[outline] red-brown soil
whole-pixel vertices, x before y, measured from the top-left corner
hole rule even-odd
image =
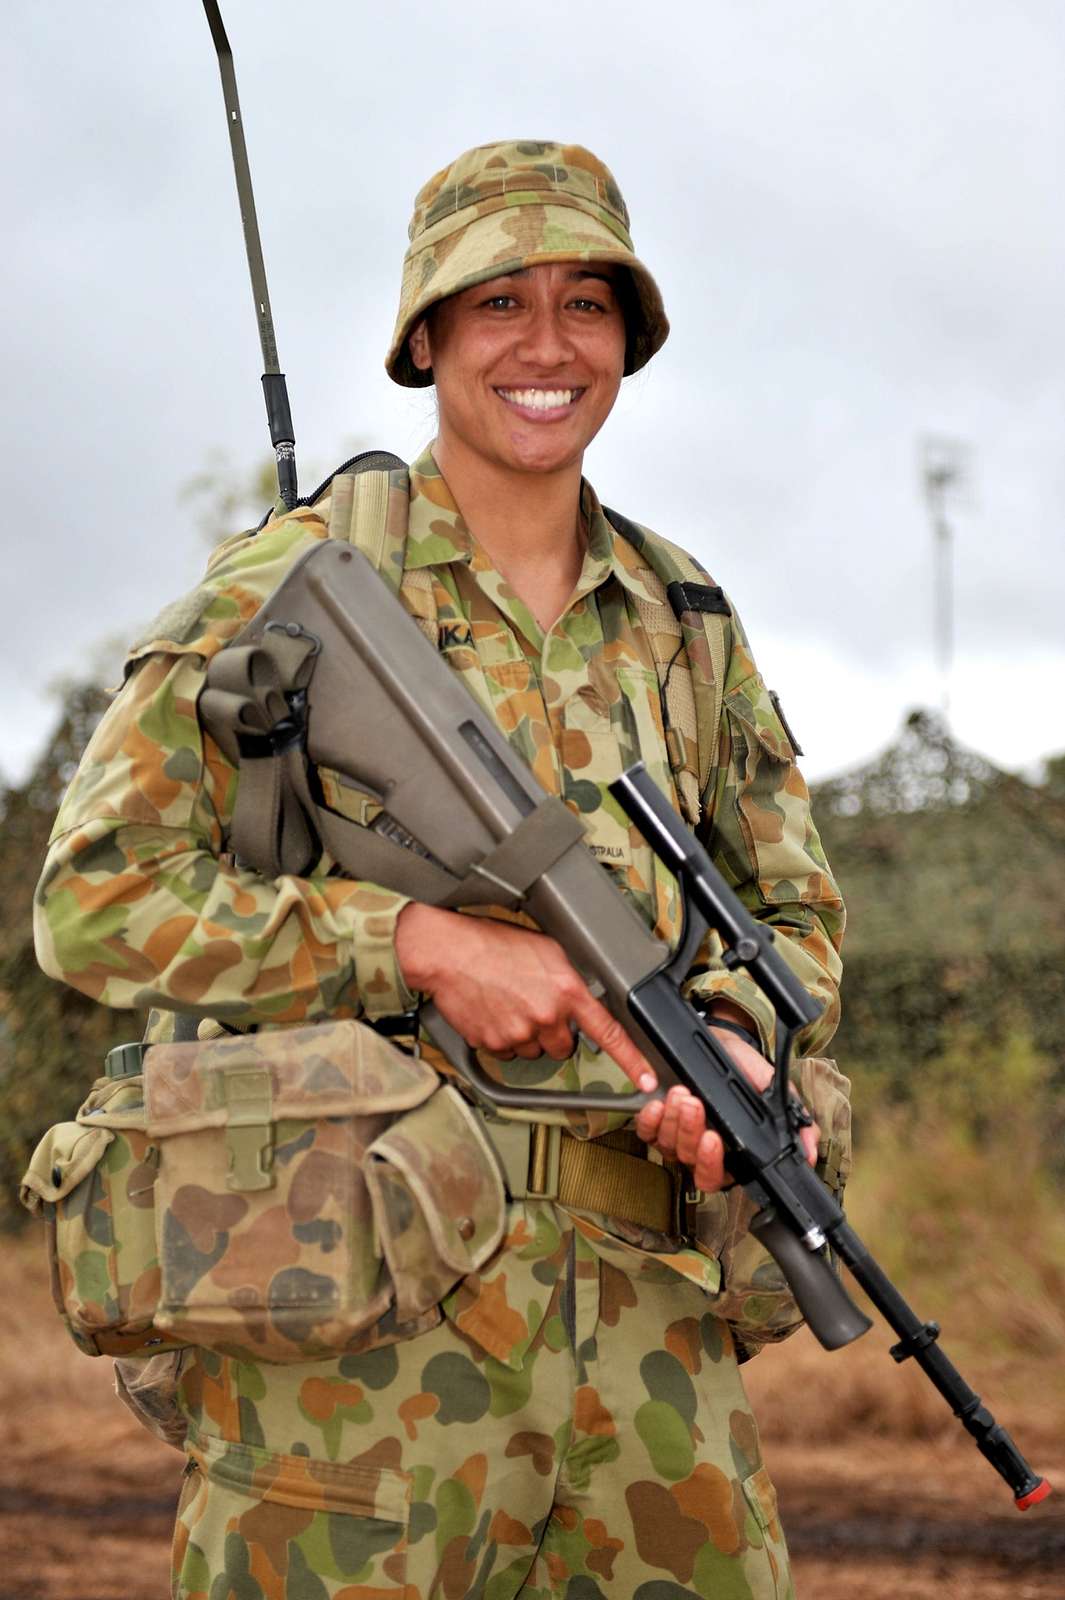
[[[1021,1516],[1006,1489],[917,1374],[896,1368],[886,1355],[886,1340],[870,1337],[852,1350],[825,1357],[805,1335],[761,1356],[746,1370],[793,1553],[799,1600],[1065,1600],[1065,1378],[1059,1361],[1026,1362],[1022,1380],[1014,1362],[984,1360],[969,1380],[985,1384],[988,1402],[1036,1465],[1061,1485],[1061,1495]],[[182,1457],[144,1432],[111,1394],[110,1362],[78,1355],[51,1309],[37,1234],[0,1245],[0,1401],[5,1419],[5,1447],[0,1463],[0,1600],[162,1600],[168,1593],[168,1543]]]

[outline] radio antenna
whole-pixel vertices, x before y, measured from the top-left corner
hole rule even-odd
[[[947,514],[948,504],[966,493],[970,480],[969,450],[962,441],[939,435],[925,435],[920,442],[920,467],[922,484],[931,519],[934,539],[934,586],[933,601],[935,648],[941,687],[941,709],[945,728],[949,728],[955,621],[952,526]]]
[[[271,439],[275,450],[279,495],[287,510],[294,507],[298,493],[293,431],[285,376],[280,367],[241,115],[232,52],[216,0],[202,0],[217,54],[227,116],[230,142],[264,367],[262,379]]]

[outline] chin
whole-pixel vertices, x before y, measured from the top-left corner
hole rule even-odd
[[[517,471],[537,475],[545,475],[563,471],[581,461],[582,452],[564,454],[517,456],[509,464]]]
[[[563,470],[582,460],[586,441],[566,444],[537,439],[512,442],[509,449],[503,452],[504,458],[517,470],[533,473],[549,473]]]

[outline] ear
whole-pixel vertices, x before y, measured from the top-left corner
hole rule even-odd
[[[415,324],[408,336],[408,347],[411,359],[416,369],[423,372],[430,371],[432,365],[428,324],[426,317],[422,316]]]

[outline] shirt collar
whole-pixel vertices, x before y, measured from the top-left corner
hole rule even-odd
[[[410,467],[410,506],[404,565],[407,570],[459,561],[469,564],[473,551],[473,539],[433,457],[430,448],[426,448]]]
[[[404,565],[407,570],[456,562],[471,563],[476,545],[429,448],[425,449],[410,467],[410,508]],[[649,569],[640,552],[617,532],[610,523],[592,486],[584,479],[581,485],[581,510],[587,532],[587,544],[578,588],[586,593],[613,576],[637,598],[663,603],[662,585]]]
[[[586,588],[590,562],[596,563],[602,570],[595,580],[596,585],[612,575],[631,593],[640,599],[664,603],[664,595],[660,580],[649,568],[641,553],[614,528],[605,514],[594,488],[585,480],[581,482],[581,508],[587,533],[587,544],[581,586]]]

